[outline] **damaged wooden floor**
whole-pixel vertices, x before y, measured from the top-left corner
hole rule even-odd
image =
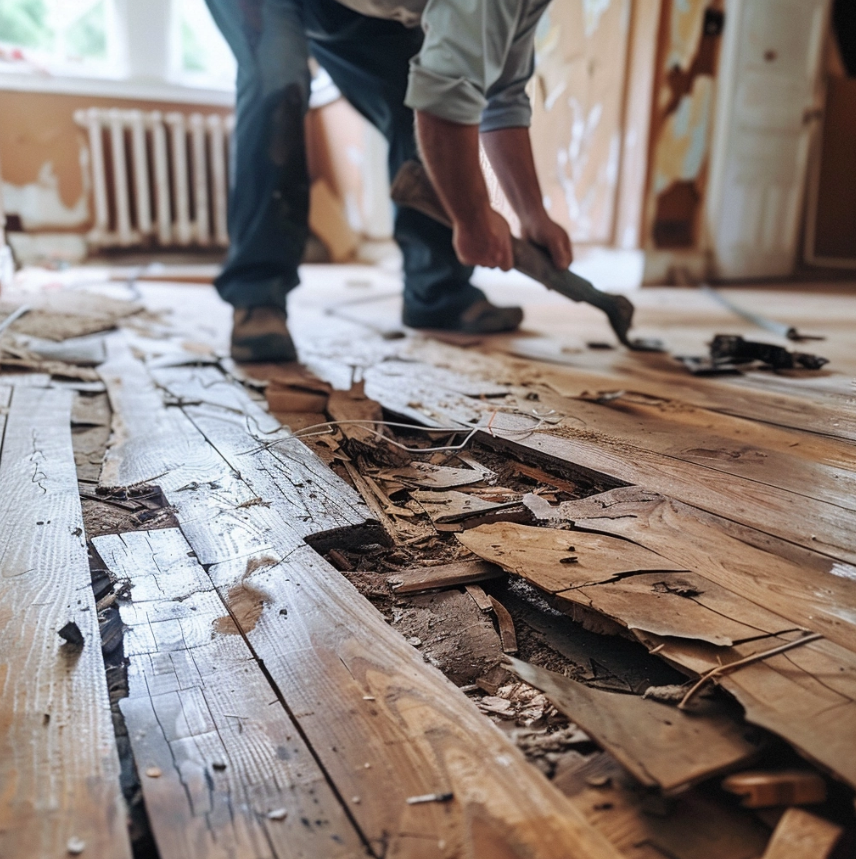
[[[187,857],[598,857],[740,859],[853,855],[856,772],[856,390],[856,295],[735,290],[731,298],[825,340],[787,346],[830,358],[823,370],[696,377],[670,357],[609,350],[609,330],[597,313],[526,288],[527,331],[501,338],[399,336],[394,278],[376,269],[310,268],[290,310],[304,367],[239,368],[219,359],[229,319],[209,286],[106,282],[88,271],[61,293],[38,281],[17,298],[34,306],[0,341],[2,548],[0,571],[0,856]],[[774,342],[698,291],[654,289],[635,296],[641,333],[663,337],[673,354],[700,355],[716,332]],[[522,290],[512,281],[495,288],[499,299]]]

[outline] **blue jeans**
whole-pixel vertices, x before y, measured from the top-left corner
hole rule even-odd
[[[388,167],[391,179],[405,160],[417,157],[413,114],[404,104],[410,58],[419,52],[423,33],[394,22],[363,16],[332,0],[206,0],[214,18],[238,60],[236,124],[233,140],[229,219],[230,246],[223,272],[215,283],[222,298],[236,307],[284,304],[286,293],[299,283],[297,269],[308,234],[309,182],[306,163],[304,117],[308,106],[309,78],[307,62],[310,53],[326,70],[348,101],[380,131],[389,143]],[[394,236],[403,253],[405,319],[412,325],[443,327],[484,294],[469,282],[473,270],[458,261],[453,249],[450,230],[414,210],[399,208],[394,215]]]

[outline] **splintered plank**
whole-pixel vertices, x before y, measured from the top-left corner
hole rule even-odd
[[[419,593],[434,589],[460,586],[505,576],[504,570],[496,565],[483,561],[461,561],[456,563],[434,566],[423,566],[406,569],[395,574],[389,581],[394,593],[405,594]]]
[[[98,623],[90,580],[70,430],[72,392],[50,388],[18,387],[13,391],[0,461],[0,533],[3,541],[0,553],[0,835],[0,855],[12,857],[65,856],[68,846],[85,845],[85,855],[107,859],[131,857],[119,780],[119,765],[109,707]],[[83,637],[82,648],[65,644],[57,632],[69,622],[76,623]]]
[[[637,859],[662,859],[667,856],[681,859],[758,859],[769,839],[769,831],[751,812],[721,801],[719,797],[704,789],[684,791],[668,800],[668,814],[659,814],[651,806],[651,792],[640,790],[637,781],[607,753],[599,752],[589,756],[559,763],[553,782],[582,809],[587,819],[610,838],[623,855]]]
[[[754,604],[789,620],[792,624],[821,633],[828,639],[856,653],[856,613],[849,609],[856,601],[856,582],[850,576],[856,572],[843,565],[839,575],[811,568],[805,561],[794,562],[776,553],[781,547],[771,540],[766,550],[751,542],[756,535],[749,530],[642,487],[624,487],[583,499],[563,503],[541,515],[572,522],[586,531],[615,536],[664,555],[676,563]],[[827,561],[825,569],[836,568]]]
[[[583,824],[578,814],[495,727],[486,723],[470,702],[385,623],[381,615],[336,571],[306,545],[287,553],[269,552],[248,578],[245,560],[213,566],[209,572],[227,602],[238,600],[237,581],[253,588],[260,611],[254,622],[241,624],[248,641],[276,683],[299,724],[376,853],[386,855],[456,857],[461,855],[571,857],[615,856],[610,847]],[[451,794],[451,800],[410,805],[409,797]],[[211,558],[217,547],[210,543],[205,550]]]
[[[191,407],[188,390],[171,387],[186,402],[182,408],[158,406],[181,417],[175,421],[176,444],[183,449],[201,448],[183,465],[154,471],[200,564],[206,567],[231,616],[265,670],[375,855],[450,858],[462,856],[618,858],[610,843],[584,822],[572,804],[526,761],[513,744],[474,709],[473,704],[386,624],[382,616],[333,568],[305,543],[315,529],[327,528],[322,496],[317,501],[318,522],[306,517],[307,506],[297,497],[289,508],[290,492],[269,499],[257,493],[270,487],[269,464],[262,457],[257,436],[246,418],[230,422],[219,390],[210,390]],[[122,462],[123,449],[149,470],[156,465],[157,449],[145,444],[146,425],[126,422],[114,453],[117,474],[134,475]],[[132,403],[136,386],[118,383],[115,364],[104,371],[113,405],[141,414]],[[410,797],[450,794],[452,799],[410,804]]]
[[[762,859],[828,859],[843,834],[842,828],[805,810],[797,808],[789,808],[784,814],[775,829]]]
[[[232,857],[354,857],[366,855],[364,845],[286,711],[180,531],[169,529],[96,538],[93,543],[110,572],[131,584],[131,600],[118,603],[125,631],[125,654],[128,659],[128,697],[120,702],[139,773],[149,818],[161,859]],[[252,591],[245,591],[243,603],[252,612]]]
[[[181,403],[185,412],[198,429],[224,458],[229,460],[256,494],[275,509],[284,509],[293,520],[294,529],[317,538],[322,533],[364,526],[369,518],[367,507],[357,494],[300,441],[281,428],[281,424],[248,396],[245,390],[213,367],[159,369],[152,371],[154,380]]]
[[[519,574],[535,578],[540,589],[557,593],[581,586],[618,580],[627,575],[645,571],[660,572],[686,570],[668,558],[624,540],[603,535],[555,530],[510,523],[492,523],[458,534],[457,538],[466,548],[489,561]]]
[[[856,762],[852,753],[852,739],[856,732],[856,660],[852,653],[830,642],[820,640],[746,666],[717,678],[717,682],[737,699],[744,709],[746,720],[786,739],[805,757],[852,786],[856,786]],[[641,634],[639,638],[660,657],[681,668],[700,675],[721,666],[764,651],[795,637],[757,641],[728,648],[718,648],[703,642]]]
[[[759,753],[759,745],[747,738],[745,726],[725,715],[690,715],[673,707],[634,695],[618,694],[596,689],[517,659],[509,658],[511,668],[521,679],[545,693],[554,705],[577,724],[600,745],[615,756],[643,785],[674,791],[730,770],[750,760]]]
[[[463,397],[426,382],[432,368],[417,362],[397,368],[394,376],[388,366],[371,367],[365,372],[368,393],[389,409],[413,417],[429,425],[456,423],[466,427],[478,422],[496,438],[494,443],[522,455],[535,455],[568,467],[607,476],[620,483],[643,485],[691,505],[841,561],[856,563],[856,553],[850,537],[856,524],[854,511],[741,475],[731,474],[652,449],[636,438],[618,438],[596,424],[589,425],[574,417],[574,403],[570,400],[562,413],[569,416],[562,424],[533,432],[533,417],[522,414],[496,413],[489,402]],[[792,516],[795,509],[800,510],[800,517]]]

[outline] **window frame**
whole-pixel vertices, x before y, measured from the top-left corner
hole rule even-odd
[[[109,14],[114,18],[116,46],[113,64],[101,66],[97,63],[82,65],[79,71],[65,63],[44,66],[33,60],[0,61],[0,91],[6,90],[187,103],[215,106],[231,106],[234,101],[234,86],[212,81],[197,73],[183,73],[176,69],[176,59],[179,55],[181,25],[177,4],[172,0],[106,0],[113,7]]]

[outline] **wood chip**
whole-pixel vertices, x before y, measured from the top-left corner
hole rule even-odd
[[[489,600],[496,616],[499,628],[499,632],[503,650],[507,654],[513,654],[518,651],[517,640],[513,619],[507,609],[497,600],[493,596],[489,596]]]
[[[790,808],[784,814],[776,827],[762,859],[827,859],[840,841],[843,832],[842,828],[826,820],[801,809]]]

